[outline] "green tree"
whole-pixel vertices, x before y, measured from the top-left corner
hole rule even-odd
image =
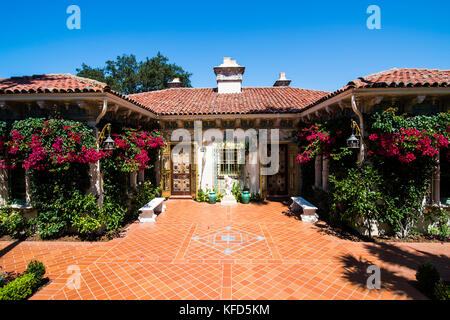
[[[185,87],[191,87],[190,78],[192,74],[183,70],[183,68],[173,63],[169,64],[169,59],[158,52],[156,56],[152,58],[146,58],[145,61],[137,61],[136,55],[126,55],[118,56],[115,61],[107,60],[104,67],[96,68],[91,67],[83,63],[81,67],[76,70],[78,76],[88,78],[106,83],[114,90],[126,94],[131,94],[159,90],[168,88],[168,82],[175,78],[180,78],[180,80]]]

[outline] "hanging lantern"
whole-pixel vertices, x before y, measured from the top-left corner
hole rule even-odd
[[[112,140],[111,136],[108,136],[106,140],[104,142],[102,148],[103,146],[103,150],[107,151],[111,151],[115,149],[114,148],[115,143],[113,139]]]
[[[347,145],[349,149],[359,149],[360,147],[360,140],[354,135],[356,134],[352,134],[348,140],[347,138]]]

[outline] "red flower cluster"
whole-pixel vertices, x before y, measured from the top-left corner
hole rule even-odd
[[[33,133],[28,140],[22,133],[17,130],[13,130],[10,135],[11,139],[8,143],[9,165],[4,159],[0,163],[1,168],[14,168],[21,159],[23,161],[22,165],[24,169],[42,171],[52,168],[56,165],[63,165],[69,163],[95,163],[108,154],[93,147],[93,143],[87,143],[83,137],[89,134],[89,132],[81,132],[69,131],[77,126],[64,126],[65,134],[58,135],[58,120],[53,120],[53,122],[45,121],[41,129]]]
[[[374,142],[374,150],[369,151],[368,156],[376,154],[385,157],[396,157],[402,163],[409,163],[415,160],[420,156],[431,157],[438,156],[440,148],[447,148],[449,144],[448,138],[440,134],[433,134],[426,131],[427,130],[409,129],[402,128],[398,131],[390,134],[378,134],[374,133],[369,136],[370,141]]]
[[[149,168],[150,158],[148,153],[151,149],[155,149],[166,146],[164,140],[159,136],[159,132],[155,130],[153,132],[143,131],[139,131],[134,129],[126,128],[124,134],[119,135],[115,134],[113,137],[118,157],[122,162],[121,166],[123,171],[131,172],[134,171],[141,171]]]
[[[298,135],[300,142],[305,142],[304,151],[298,155],[296,159],[297,163],[305,163],[310,161],[321,150],[327,153],[326,149],[331,145],[335,144],[336,141],[335,138],[331,137],[330,134],[322,129],[317,125],[313,125],[308,128],[303,128]]]

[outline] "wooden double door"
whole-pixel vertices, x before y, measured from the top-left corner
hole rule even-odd
[[[284,197],[289,195],[288,184],[288,168],[287,164],[288,156],[288,144],[279,144],[279,169],[277,173],[273,175],[267,177],[267,197]],[[271,144],[268,151],[269,157],[271,153],[271,149],[272,145]]]
[[[191,155],[183,150],[178,153],[172,153],[171,170],[171,194],[173,195],[186,196],[191,194],[191,159]]]

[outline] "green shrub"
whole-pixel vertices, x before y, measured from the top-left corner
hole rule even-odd
[[[220,202],[223,198],[225,195],[224,193],[220,193],[219,191],[214,188],[213,187],[213,191],[216,195],[216,200]],[[209,197],[208,200],[209,202]]]
[[[436,268],[432,263],[427,262],[421,265],[420,265],[416,274],[416,280],[417,278],[419,288],[422,292],[431,297],[433,296],[435,286],[440,280],[440,275]]]
[[[241,202],[242,193],[240,184],[238,183],[233,183],[232,190],[231,189],[232,194],[235,198],[237,202]]]
[[[381,183],[381,178],[377,171],[373,168],[368,166],[357,168],[352,168],[348,170],[346,178],[338,179],[331,174],[330,181],[332,185],[333,197],[333,203],[331,206],[331,213],[337,219],[341,219],[357,226],[366,228],[371,236],[370,221],[377,220],[380,216],[380,211],[379,200],[382,199],[382,194],[378,191],[378,187]],[[363,220],[363,224],[358,223],[359,218]]]
[[[118,229],[123,221],[125,217],[128,209],[124,207],[119,204],[111,202],[104,202],[99,215],[100,220],[105,227],[108,232],[112,232]]]
[[[209,202],[209,194],[212,192],[214,192],[216,196],[216,201],[220,201],[223,199],[224,195],[224,194],[219,192],[217,189],[213,188],[212,190],[208,188],[206,188],[206,190],[199,189],[198,191],[197,198],[197,202]]]
[[[40,211],[38,215],[38,231],[41,238],[44,239],[52,238],[62,234],[67,226],[67,222],[63,219],[61,210],[54,210],[50,209],[50,204],[46,209]]]
[[[99,233],[103,225],[106,231],[111,232],[117,230],[123,221],[127,211],[128,210],[117,203],[110,201],[110,198],[105,198],[104,202],[101,209],[98,208],[98,198],[91,194],[83,195],[78,192],[74,192],[72,199],[66,202],[66,206],[64,210],[64,216],[77,231],[83,236],[92,236]]]
[[[24,300],[31,296],[40,283],[40,279],[36,275],[32,273],[28,273],[24,275],[7,284],[7,285],[0,289],[0,300]]]
[[[15,209],[9,208],[0,208],[0,235],[9,235],[14,238],[20,238],[29,236],[34,233],[36,224],[36,220],[33,218],[27,219],[23,217],[20,211]]]
[[[27,268],[26,273],[31,273],[35,275],[38,279],[42,279],[45,274],[46,270],[44,264],[41,262],[36,260],[33,260],[28,264]]]
[[[434,288],[434,295],[435,299],[440,300],[444,300],[449,301],[450,299],[450,285],[445,284],[442,282],[437,282]]]
[[[24,300],[30,297],[39,287],[42,283],[42,279],[46,272],[45,267],[41,261],[32,260],[28,265],[25,274],[5,285],[4,287],[0,288],[0,300]]]
[[[207,202],[209,201],[208,194],[209,193],[208,189],[205,191],[204,191],[201,189],[198,190],[197,198],[197,202]]]
[[[435,226],[430,228],[429,234],[437,236],[440,239],[444,241],[450,237],[450,227],[448,226],[448,222],[450,218],[450,212],[447,208],[439,206],[440,207],[433,207],[426,212],[429,216],[429,221],[431,222],[436,221]]]
[[[72,224],[82,236],[90,236],[100,229],[101,225],[101,223],[99,219],[95,217],[88,214],[86,215],[79,215],[75,217],[72,223]]]
[[[97,197],[91,194],[84,195],[77,191],[73,193],[72,198],[65,203],[65,207],[63,211],[63,215],[65,219],[69,222],[71,226],[75,227],[80,234],[84,236],[92,235],[99,230],[102,224],[99,217],[99,213],[98,202]]]
[[[154,187],[151,183],[146,181],[146,182],[139,184],[136,192],[132,198],[132,202],[130,215],[127,220],[134,220],[138,218],[139,213],[139,209],[151,201],[155,198],[160,194],[160,188]]]

